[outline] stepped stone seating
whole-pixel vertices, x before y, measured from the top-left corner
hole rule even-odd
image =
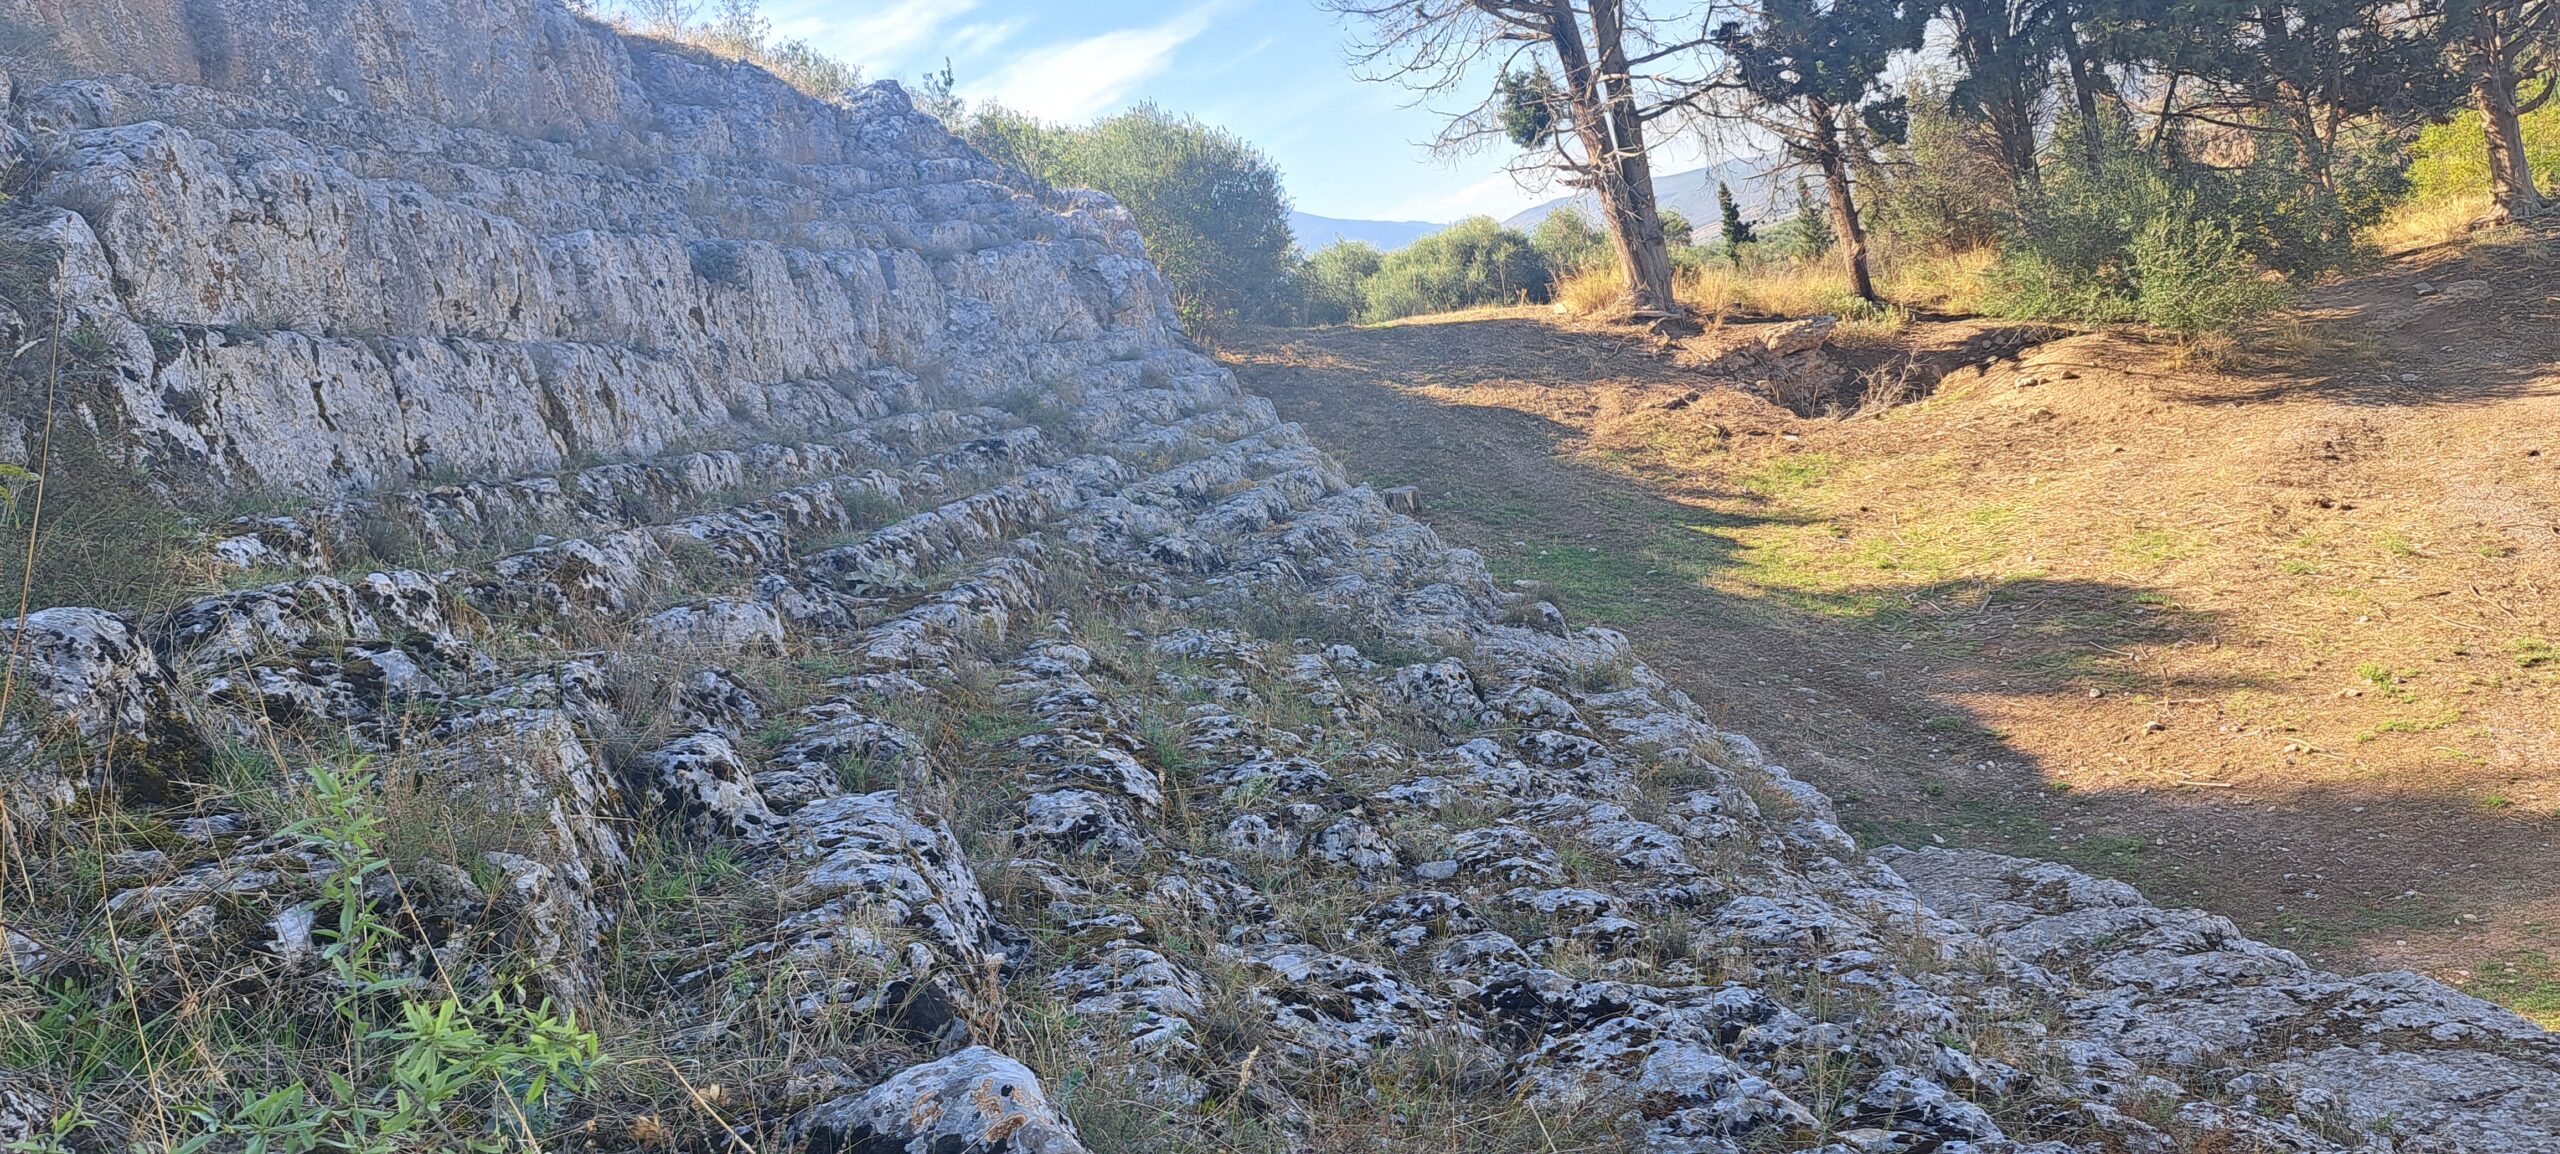
[[[312,902],[334,867],[323,845],[200,791],[213,752],[286,729],[373,753],[507,840],[410,886],[436,966],[462,971],[527,957],[561,1000],[609,1000],[646,830],[735,863],[765,900],[720,936],[651,959],[666,1016],[716,1034],[754,1005],[814,1037],[852,1013],[908,1063],[874,1070],[829,1056],[738,1090],[770,1150],[1084,1151],[1046,1058],[1109,1071],[1169,1110],[1307,1125],[1292,1079],[1355,1084],[1398,1055],[1444,1046],[1495,1072],[1488,1099],[1604,1117],[1628,1148],[1659,1152],[2560,1151],[2560,1042],[2512,1014],[2411,974],[2330,976],[2208,914],[2155,908],[2125,885],[1990,853],[1860,848],[1819,792],[1709,720],[1623,637],[1513,588],[1355,479],[1187,342],[1126,215],[1104,197],[1041,188],[971,152],[886,84],[824,106],[754,69],[615,34],[548,0],[0,0],[0,14],[48,30],[56,55],[9,65],[0,155],[30,191],[0,221],[73,325],[96,333],[105,385],[84,403],[139,464],[283,504],[208,525],[203,557],[239,589],[135,613],[50,609],[9,627],[37,712],[11,718],[0,789],[21,828],[77,820],[101,792],[170,814],[171,844],[120,858],[103,899],[144,988],[183,989],[201,972],[259,991],[318,980]],[[32,1140],[67,1092],[35,1071],[0,1070],[0,1144]],[[1068,1037],[1048,1054],[1008,1053],[1007,1007],[1050,1000]],[[10,931],[6,978],[69,972],[76,944]],[[817,688],[783,696],[752,670],[796,662]],[[27,460],[28,411],[12,398],[0,458]],[[1237,1059],[1281,1071],[1240,1085]]]

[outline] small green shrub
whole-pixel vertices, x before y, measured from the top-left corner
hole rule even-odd
[[[1560,280],[1595,269],[1615,259],[1608,236],[1578,208],[1569,206],[1555,209],[1539,221],[1529,234],[1530,243],[1551,279]]]
[[[1950,107],[1949,94],[1934,79],[1924,81],[1909,101],[1910,123],[1905,141],[1880,145],[1875,161],[1860,175],[1868,225],[1879,238],[1889,238],[1900,249],[1953,253],[1992,245],[2000,238],[2003,222],[2016,212],[2016,189],[1982,131]]]
[[[2031,196],[1986,283],[1985,311],[2025,319],[2088,323],[2140,321],[2187,336],[2230,327],[2282,304],[2286,295],[2246,246],[2250,227],[2196,188],[2183,185],[2176,174],[2137,154],[2112,156],[2099,179],[2059,172],[2040,196]]]
[[[2014,318],[2096,324],[2126,321],[2137,316],[2136,308],[2119,286],[2085,269],[2071,267],[2043,253],[2031,250],[2004,254],[1985,282],[1984,311]]]
[[[1385,257],[1367,289],[1367,309],[1370,319],[1383,320],[1481,306],[1547,300],[1549,273],[1529,238],[1486,217],[1474,217],[1428,235]]]
[[[2225,329],[2280,305],[2286,296],[2282,288],[2267,281],[2242,247],[2239,236],[2228,226],[2215,220],[2181,220],[2165,214],[2148,221],[2129,249],[2138,282],[2135,311],[2146,323],[2184,335]]]
[[[1296,276],[1301,321],[1315,325],[1340,324],[1359,320],[1366,314],[1366,287],[1385,259],[1378,249],[1364,242],[1342,240],[1317,251],[1299,264]]]
[[[2342,143],[2325,179],[2314,172],[2288,134],[2261,135],[2248,163],[2232,169],[2193,168],[2180,174],[2209,214],[2227,222],[2252,257],[2265,267],[2299,283],[2364,260],[2358,233],[2381,219],[2409,191],[2405,150],[2389,135],[2358,144]]]
[[[1129,211],[1153,261],[1164,274],[1186,324],[1213,332],[1241,321],[1286,319],[1295,242],[1288,223],[1289,201],[1273,161],[1249,143],[1222,130],[1147,104],[1083,127],[1052,126],[1000,107],[982,108],[970,118],[962,135],[984,152],[1058,186],[1092,188],[1112,195]]]
[[[281,831],[317,849],[332,865],[320,887],[312,936],[329,971],[334,1012],[314,1021],[257,1000],[224,1004],[163,1003],[144,994],[137,960],[102,940],[92,953],[109,972],[103,983],[61,979],[45,986],[27,1013],[0,1018],[0,1062],[49,1077],[75,1095],[39,1149],[85,1148],[69,1136],[99,1125],[77,1094],[148,1084],[161,1138],[150,1146],[188,1154],[227,1150],[301,1154],[323,1150],[383,1154],[463,1150],[493,1153],[539,1147],[560,1124],[558,1109],[584,1090],[604,1059],[601,1044],[574,1016],[501,981],[468,993],[442,975],[415,970],[417,950],[378,895],[392,864],[392,829],[369,774],[318,767],[290,798],[301,814]]]

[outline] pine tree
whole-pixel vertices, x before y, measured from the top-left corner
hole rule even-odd
[[[1806,180],[1799,178],[1797,185],[1795,226],[1799,237],[1809,256],[1817,259],[1829,253],[1837,238],[1828,212],[1814,197]]]
[[[1318,6],[1370,30],[1352,52],[1357,60],[1433,98],[1484,82],[1482,65],[1495,64],[1494,90],[1486,104],[1455,117],[1438,143],[1450,147],[1499,136],[1525,151],[1514,163],[1521,168],[1554,168],[1593,195],[1624,275],[1628,311],[1640,318],[1667,318],[1683,312],[1673,290],[1673,267],[1656,194],[1647,137],[1662,116],[1692,113],[1719,84],[1709,75],[1708,40],[1688,15],[1656,18],[1640,0],[1317,0]]]
[[[1878,301],[1868,264],[1868,249],[1851,173],[1870,140],[1899,144],[1907,135],[1908,107],[1888,74],[1898,54],[1921,49],[1934,7],[1919,0],[1760,0],[1748,19],[1718,23],[1711,37],[1730,62],[1729,79],[1753,101],[1752,120],[1781,139],[1791,159],[1810,166],[1823,177],[1831,210],[1831,229],[1853,292],[1870,303]]]
[[[1728,185],[1719,180],[1717,196],[1721,219],[1721,234],[1729,261],[1738,269],[1740,265],[1742,246],[1754,240],[1752,226],[1742,217],[1737,203]]]

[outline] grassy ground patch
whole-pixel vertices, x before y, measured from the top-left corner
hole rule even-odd
[[[2482,961],[2475,968],[2475,977],[2461,985],[2465,992],[2509,1007],[2546,1028],[2560,1030],[2560,966],[2549,954],[2536,950],[2514,950]]]
[[[1683,344],[1522,309],[1287,338],[1238,363],[1249,382],[1353,467],[1425,483],[1425,518],[1508,580],[1539,580],[1557,591],[1570,619],[1622,627],[1664,675],[1843,803],[1843,816],[1869,840],[1969,846],[2047,857],[2145,885],[2160,902],[2205,907],[2340,969],[2376,963],[2467,973],[2484,924],[2544,917],[2560,786],[2540,752],[2559,678],[2546,551],[2548,435],[2560,398],[2546,381],[2440,345],[2478,315],[2446,308],[2408,329],[2357,326],[2355,316],[2398,316],[2415,294],[2413,276],[2310,294],[2302,324],[2234,360],[2206,363],[2132,333],[2070,335],[2022,350],[1980,323],[1915,320],[1894,345],[1956,365],[1921,400],[1868,416],[1801,417],[1755,380],[1715,381],[1720,344],[1749,338],[1713,328]],[[2552,344],[2546,326],[2498,324],[2482,343],[2510,360]],[[2525,277],[2523,257],[2492,254],[2423,276]],[[2478,881],[2420,910],[2401,895],[2435,892],[2449,875]]]

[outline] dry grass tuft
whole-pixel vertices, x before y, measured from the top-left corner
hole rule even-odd
[[[1570,276],[1557,283],[1550,294],[1557,309],[1570,315],[1588,317],[1612,311],[1624,305],[1626,281],[1614,264],[1608,264]]]
[[[2467,244],[2476,238],[2476,224],[2491,211],[2491,203],[2487,193],[2468,193],[2423,200],[2413,200],[2398,207],[2366,233],[2366,239],[2387,255],[2398,255],[2441,246]]]
[[[2367,331],[2349,324],[2286,309],[2236,332],[2207,332],[2171,346],[2163,356],[2168,365],[2209,371],[2283,376],[2317,375],[2350,369],[2371,368],[2382,356],[2380,344]]]
[[[1718,323],[1730,318],[1836,316],[1842,320],[1833,341],[1844,346],[1873,346],[1888,343],[1908,329],[1915,309],[1964,313],[1977,308],[1984,279],[1997,257],[1987,249],[1951,254],[1879,259],[1876,268],[1878,292],[1890,303],[1880,306],[1861,300],[1851,291],[1846,270],[1831,262],[1746,263],[1740,266],[1709,262],[1682,269],[1674,286],[1680,302],[1701,318]],[[1559,282],[1552,296],[1559,311],[1577,317],[1601,316],[1623,305],[1624,277],[1614,266],[1602,266]]]

